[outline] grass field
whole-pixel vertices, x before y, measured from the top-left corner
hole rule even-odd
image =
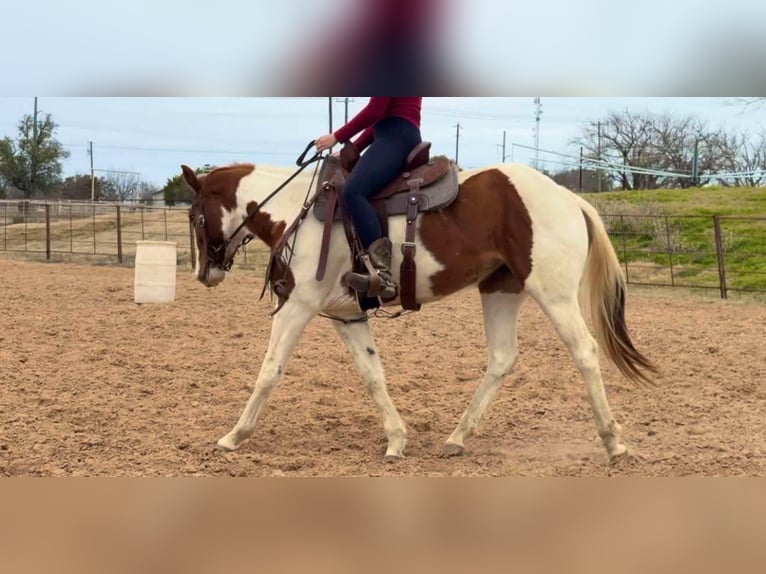
[[[720,216],[720,227],[726,283],[729,288],[747,290],[766,289],[766,188],[695,188],[686,190],[666,190],[615,192],[582,195],[597,207],[603,215],[621,259],[628,262],[627,270],[632,280],[638,282],[663,283],[715,288],[719,285],[718,259],[716,251],[714,216]]]

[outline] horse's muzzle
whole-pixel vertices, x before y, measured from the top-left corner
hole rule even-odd
[[[198,276],[198,280],[204,285],[209,288],[215,287],[221,283],[225,278],[226,274],[225,270],[219,267],[208,264]]]

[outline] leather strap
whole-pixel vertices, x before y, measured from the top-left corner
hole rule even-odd
[[[332,237],[333,215],[335,212],[335,207],[338,202],[338,188],[334,185],[329,185],[327,189],[327,217],[324,223],[324,231],[322,234],[322,246],[319,251],[319,263],[316,276],[318,282],[324,279],[324,274],[327,269],[327,259],[330,249],[330,238]]]
[[[290,237],[296,232],[298,228],[307,216],[310,210],[317,200],[323,190],[320,189],[307,201],[304,204],[299,214],[289,227],[284,231],[282,235],[272,248],[272,254],[280,255]]]
[[[415,241],[416,224],[419,211],[419,204],[421,199],[420,186],[422,179],[418,178],[409,181],[408,204],[406,220],[405,240],[401,247],[403,258],[400,269],[400,299],[402,307],[407,310],[419,311],[421,306],[417,301],[416,286],[416,274],[417,270],[415,260],[416,250]]]
[[[332,183],[328,185],[327,190],[328,199],[327,204],[327,215],[325,222],[316,277],[317,282],[324,279],[329,252],[329,248],[334,222],[334,214],[338,201],[338,197],[341,192],[345,182],[343,176],[337,170],[332,179]]]

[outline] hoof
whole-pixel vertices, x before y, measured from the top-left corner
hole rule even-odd
[[[399,462],[403,460],[405,456],[401,455],[389,454],[384,457],[384,462],[388,464],[394,464]]]
[[[441,457],[445,458],[450,457],[455,457],[460,456],[464,454],[464,446],[452,443],[445,443],[442,450]]]
[[[216,450],[226,452],[231,452],[235,451],[238,447],[229,437],[225,437],[221,439],[216,443]]]
[[[637,460],[636,457],[629,453],[628,449],[623,445],[619,445],[619,446],[614,453],[610,455],[610,466],[615,467],[619,467],[632,461]]]

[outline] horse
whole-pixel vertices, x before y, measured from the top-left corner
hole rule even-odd
[[[612,464],[629,455],[608,402],[600,370],[599,348],[630,382],[649,382],[658,369],[633,343],[626,322],[626,283],[616,254],[598,211],[581,197],[554,182],[550,177],[524,164],[499,164],[458,171],[454,201],[436,210],[388,217],[388,235],[394,245],[392,271],[396,280],[409,242],[415,251],[417,308],[473,287],[480,293],[488,355],[485,374],[453,432],[442,446],[441,457],[463,455],[466,441],[474,432],[505,378],[511,373],[518,356],[517,321],[521,307],[529,297],[539,305],[566,346],[582,376],[599,436]],[[235,426],[216,443],[219,450],[234,451],[252,436],[270,394],[281,380],[288,362],[306,326],[317,316],[330,317],[381,416],[387,443],[384,461],[397,461],[404,456],[407,428],[389,395],[384,371],[368,319],[369,312],[342,279],[353,267],[351,246],[343,233],[324,234],[328,224],[308,214],[311,203],[307,199],[317,173],[249,163],[234,163],[201,175],[182,164],[183,179],[195,193],[189,212],[197,248],[193,274],[209,289],[224,281],[240,246],[257,237],[273,253],[266,280],[281,295],[272,313],[271,335],[255,386]],[[326,249],[324,274],[316,274],[323,238]],[[389,301],[378,300],[381,312],[401,304],[399,296]],[[289,260],[276,256],[290,238]],[[408,221],[415,226],[414,241],[406,242]],[[585,317],[590,317],[595,336],[590,333]]]

